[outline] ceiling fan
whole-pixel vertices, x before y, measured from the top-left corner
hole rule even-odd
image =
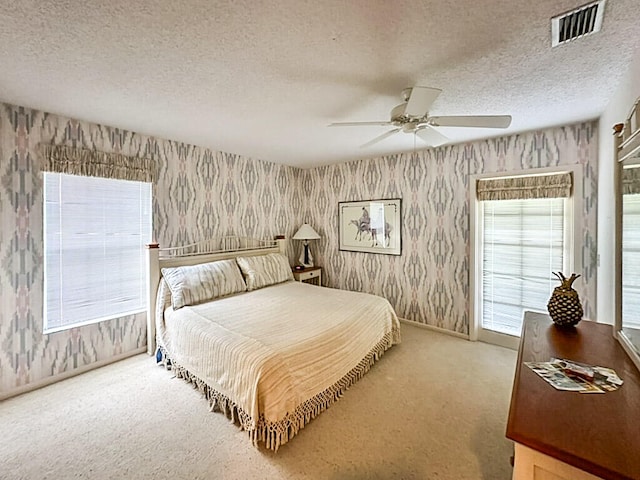
[[[412,133],[424,140],[429,146],[439,146],[450,140],[433,127],[465,127],[488,128],[508,128],[511,122],[511,116],[507,115],[461,116],[430,116],[428,110],[442,91],[439,89],[419,86],[403,89],[402,94],[404,102],[391,109],[389,121],[358,122],[344,122],[332,123],[328,126],[393,126],[394,128],[362,145],[363,148],[373,145],[399,132]]]

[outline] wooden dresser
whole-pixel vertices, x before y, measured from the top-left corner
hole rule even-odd
[[[640,373],[612,335],[612,326],[586,321],[580,322],[575,329],[565,330],[556,327],[547,315],[526,311],[513,387],[506,436],[515,442],[514,480],[528,479],[547,480],[640,479]],[[549,361],[551,357],[564,358],[615,369],[625,383],[616,391],[600,394],[586,394],[558,391],[539,377],[522,362],[529,361]]]

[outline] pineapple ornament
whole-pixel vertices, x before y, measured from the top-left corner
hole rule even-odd
[[[559,326],[573,326],[580,322],[583,316],[583,309],[577,291],[572,288],[573,283],[580,275],[573,273],[568,279],[560,272],[551,272],[561,281],[561,285],[555,288],[552,295],[547,304],[548,311],[555,324]]]

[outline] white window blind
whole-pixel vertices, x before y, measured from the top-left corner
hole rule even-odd
[[[151,183],[44,172],[44,246],[45,258],[44,267],[45,285],[44,330],[48,332],[136,313],[145,310],[146,284],[144,246],[151,238]]]
[[[622,311],[623,323],[625,327],[640,328],[640,318],[636,312],[640,312],[640,277],[638,273],[640,269],[640,194],[623,194],[622,251]]]
[[[553,290],[558,283],[553,277],[552,271],[562,271],[565,254],[565,210],[567,198],[536,198],[538,199],[492,200],[482,202],[482,286],[481,294],[482,328],[512,335],[520,335],[524,310],[544,310]]]

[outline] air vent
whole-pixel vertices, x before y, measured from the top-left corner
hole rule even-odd
[[[561,15],[555,17],[551,19],[552,27],[552,46],[554,47],[577,39],[599,31],[602,24],[606,0],[598,0]]]

